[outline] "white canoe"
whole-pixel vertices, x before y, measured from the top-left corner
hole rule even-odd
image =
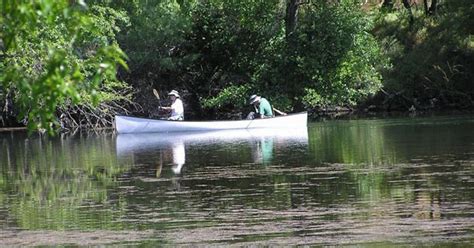
[[[300,112],[302,113],[291,114],[284,116],[279,116],[272,118],[248,120],[213,121],[178,121],[158,120],[132,117],[120,116],[115,116],[115,126],[118,133],[143,133],[166,132],[206,131],[228,130],[239,129],[268,128],[292,128],[307,127],[307,112]]]

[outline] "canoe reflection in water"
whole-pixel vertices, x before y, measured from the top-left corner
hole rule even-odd
[[[291,146],[295,144],[308,146],[308,137],[307,128],[300,128],[284,129],[281,128],[277,129],[249,129],[217,131],[191,132],[149,133],[125,134],[118,134],[116,141],[116,147],[118,158],[132,158],[134,164],[141,164],[152,163],[148,160],[154,160],[153,164],[157,164],[156,176],[160,178],[163,165],[169,164],[172,160],[171,170],[175,176],[182,173],[183,167],[186,163],[199,164],[204,164],[212,162],[213,157],[220,156],[219,163],[222,163],[223,157],[227,159],[232,163],[245,163],[268,164],[272,161],[274,154],[274,149],[282,149],[286,146]],[[187,160],[186,156],[186,150],[192,151]]]

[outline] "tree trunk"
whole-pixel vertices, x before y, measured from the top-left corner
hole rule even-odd
[[[285,20],[286,28],[286,36],[287,38],[291,36],[291,35],[294,31],[296,27],[297,21],[298,8],[299,0],[287,0],[286,16]]]
[[[410,26],[413,24],[414,20],[413,14],[411,8],[411,4],[410,6],[409,0],[402,0],[404,6],[407,10],[409,14],[410,22],[409,20]]]
[[[436,14],[437,6],[437,2],[439,1],[435,0],[432,0],[431,5],[428,10],[428,14],[430,15],[434,15]]]
[[[427,1],[429,0],[423,0],[424,8],[426,16],[427,15],[428,15],[429,12],[428,3]]]
[[[393,6],[393,0],[383,0],[382,7],[383,8],[388,10],[392,10]]]

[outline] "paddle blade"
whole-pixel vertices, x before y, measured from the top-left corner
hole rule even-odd
[[[155,89],[153,89],[153,92],[155,96],[156,96],[159,101],[160,99],[160,97],[157,90]]]

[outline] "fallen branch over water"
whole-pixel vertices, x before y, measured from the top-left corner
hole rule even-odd
[[[90,105],[69,105],[59,110],[59,120],[61,128],[66,129],[78,128],[97,129],[108,127],[112,127],[114,124],[114,117],[117,115],[128,115],[134,112],[139,112],[144,110],[138,104],[131,102],[124,103],[111,101],[113,102],[107,102],[101,103],[97,106],[94,107]],[[128,108],[122,107],[127,104]]]

